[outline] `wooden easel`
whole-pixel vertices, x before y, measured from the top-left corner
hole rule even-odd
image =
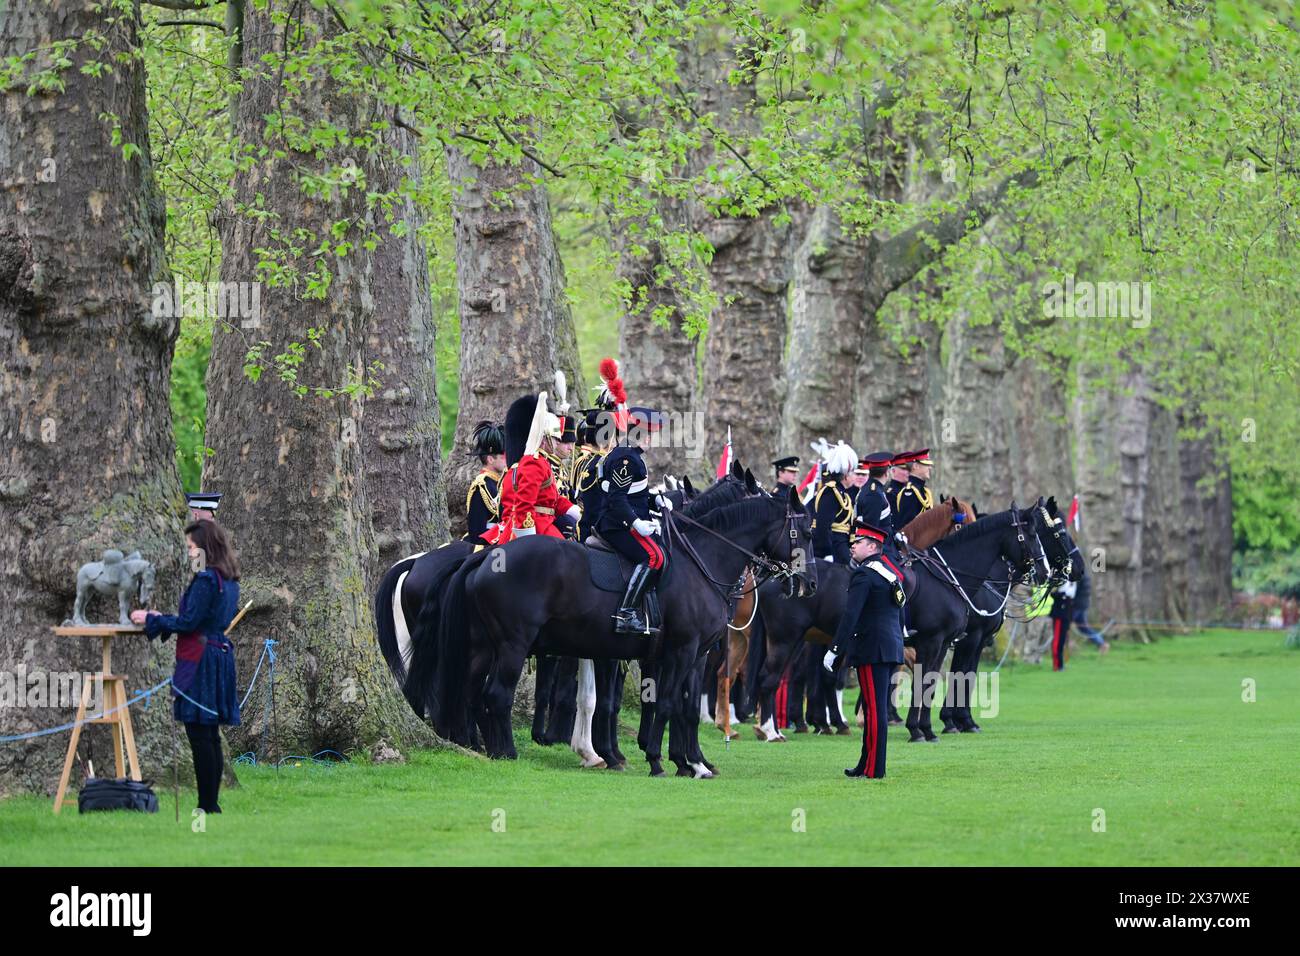
[[[129,764],[131,780],[142,780],[126,691],[127,675],[112,673],[112,638],[128,634],[144,634],[144,629],[133,625],[90,625],[86,626],[58,626],[51,628],[55,635],[64,636],[100,638],[102,642],[102,669],[84,681],[79,705],[52,811],[57,815],[66,803],[76,804],[76,800],[65,796],[83,724],[111,724],[116,777],[124,778]],[[93,688],[98,682],[102,687],[102,716],[85,719]]]

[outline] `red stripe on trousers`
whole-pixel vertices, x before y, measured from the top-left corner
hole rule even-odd
[[[639,533],[634,529],[630,529],[633,537],[643,548],[647,552],[648,558],[648,564],[651,569],[660,569],[663,565],[663,555],[662,551],[654,540]]]
[[[1065,651],[1064,642],[1064,637],[1068,632],[1063,629],[1062,625],[1064,622],[1060,619],[1053,619],[1053,626],[1054,631],[1053,638],[1053,648],[1054,670],[1059,670],[1063,669],[1063,660]]]
[[[783,728],[785,724],[787,716],[788,696],[788,677],[783,677],[779,684],[774,702],[776,711],[775,718],[777,731]]]
[[[859,682],[861,687],[865,688],[864,696],[867,702],[867,713],[865,730],[867,741],[867,754],[866,775],[874,778],[875,761],[878,742],[878,725],[876,697],[872,672],[870,665],[860,665],[858,669]]]

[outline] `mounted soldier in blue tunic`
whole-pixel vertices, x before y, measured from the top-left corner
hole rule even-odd
[[[608,398],[615,404],[615,409],[604,413],[603,427],[613,436],[613,446],[600,462],[598,469],[599,484],[604,496],[603,508],[595,526],[599,536],[634,565],[620,608],[613,616],[616,633],[650,635],[658,632],[641,610],[642,601],[653,592],[667,564],[667,556],[663,546],[659,521],[651,516],[648,472],[637,440],[662,426],[662,416],[649,408],[628,408],[626,391],[614,360],[607,358],[600,363],[600,372]],[[660,507],[671,507],[663,497],[659,496]]]
[[[776,460],[771,463],[775,472],[775,484],[770,490],[770,494],[787,493],[796,487],[799,479],[798,466],[800,459],[796,456],[788,456]]]
[[[908,480],[893,500],[894,506],[894,527],[901,530],[915,518],[924,511],[930,510],[934,504],[933,493],[925,484],[930,477],[933,463],[929,455],[929,448],[913,452],[909,452],[895,459],[895,464],[903,464],[909,475]]]
[[[484,419],[477,424],[473,432],[473,454],[479,458],[482,468],[471,482],[467,491],[466,504],[467,533],[463,539],[480,546],[485,545],[482,535],[499,522],[499,491],[501,479],[505,469],[505,444],[504,425]]]
[[[824,560],[848,565],[850,561],[850,534],[853,517],[853,501],[846,488],[846,483],[857,464],[858,458],[852,448],[840,440],[835,446],[828,446],[823,440],[813,447],[821,453],[825,464],[823,470],[825,481],[816,493],[813,506],[814,518],[813,539],[814,553]]]
[[[867,456],[859,463],[867,472],[867,480],[859,492],[855,504],[855,509],[857,518],[886,531],[891,542],[895,531],[893,513],[886,491],[886,478],[888,470],[893,463],[894,454],[887,452],[877,452]]]

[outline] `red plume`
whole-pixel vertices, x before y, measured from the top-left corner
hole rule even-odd
[[[614,378],[607,383],[611,395],[617,404],[624,405],[627,403],[627,395],[624,384],[621,378]]]
[[[599,367],[599,376],[608,384],[610,381],[618,378],[618,362],[612,358],[607,357],[601,360]]]

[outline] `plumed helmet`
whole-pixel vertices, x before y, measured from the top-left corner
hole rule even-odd
[[[505,433],[503,424],[487,420],[482,420],[475,425],[472,435],[472,455],[482,457],[505,453]]]

